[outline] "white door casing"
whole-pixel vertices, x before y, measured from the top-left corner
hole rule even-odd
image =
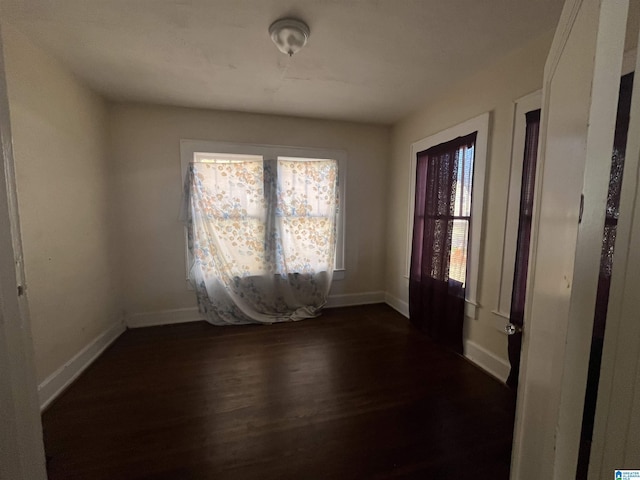
[[[575,478],[595,304],[605,210],[628,6],[627,0],[566,0],[545,68],[534,216],[525,317],[522,364],[515,424],[511,478],[521,480],[558,479]],[[584,192],[584,204],[581,210],[581,196]]]
[[[45,460],[33,354],[33,349],[26,293],[18,296],[18,284],[24,289],[22,254],[11,141],[10,119],[5,76],[2,36],[0,31],[0,138],[2,148],[0,154],[0,344],[0,480],[35,480],[46,479]]]

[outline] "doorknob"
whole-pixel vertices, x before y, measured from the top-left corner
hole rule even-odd
[[[522,332],[522,327],[515,325],[511,323],[508,323],[505,327],[505,331],[507,335],[513,335],[517,333]]]

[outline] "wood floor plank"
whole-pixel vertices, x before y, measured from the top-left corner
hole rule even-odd
[[[212,327],[204,322],[128,330],[42,415],[50,479],[132,480],[153,479],[384,479],[441,478],[508,479],[515,399],[509,389],[462,358],[439,348],[409,325],[408,321],[384,304],[327,310],[319,319],[267,326]]]

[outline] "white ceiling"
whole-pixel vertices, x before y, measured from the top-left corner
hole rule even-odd
[[[416,109],[455,82],[556,26],[563,0],[154,0],[0,0],[0,16],[56,57],[85,82],[108,99],[382,123],[393,123]],[[270,24],[281,16],[297,16],[308,23],[312,32],[307,47],[290,59],[272,45],[267,30]]]

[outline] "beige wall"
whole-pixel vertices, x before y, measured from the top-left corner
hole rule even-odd
[[[54,61],[10,28],[5,31],[8,78],[27,278],[39,382],[48,376],[120,317],[120,312],[131,314],[195,307],[194,293],[186,289],[183,228],[178,218],[181,195],[179,140],[189,139],[341,149],[348,152],[346,252],[346,277],[333,283],[332,295],[387,291],[392,297],[407,301],[405,270],[410,144],[486,111],[492,111],[479,294],[480,307],[477,320],[467,322],[466,337],[499,356],[506,357],[506,339],[495,327],[494,309],[497,302],[507,195],[514,100],[541,87],[543,66],[551,38],[549,34],[450,89],[444,96],[392,127],[276,116],[121,103],[107,105]]]
[[[26,277],[33,335],[38,383],[45,379],[119,319],[118,296],[114,277],[108,217],[107,112],[104,101],[81,84],[54,59],[45,54],[12,28],[3,25],[7,77]]]
[[[412,143],[488,111],[492,114],[490,129],[482,247],[481,251],[478,301],[480,306],[476,320],[465,320],[465,337],[496,355],[506,360],[506,336],[495,327],[497,318],[490,312],[497,307],[502,257],[502,250],[509,182],[514,105],[515,100],[542,87],[544,65],[552,37],[549,33],[453,87],[436,101],[395,125],[392,132],[392,147],[388,182],[386,282],[386,291],[400,301],[408,301],[408,283],[406,270],[410,149]]]
[[[114,104],[110,111],[112,140],[113,166],[117,178],[113,199],[117,201],[119,229],[118,235],[125,313],[130,314],[195,307],[195,294],[186,288],[184,230],[178,218],[182,190],[179,142],[184,139],[342,149],[347,151],[346,226],[346,277],[333,283],[332,294],[350,294],[385,290],[384,269],[387,163],[389,155],[390,131],[389,127],[287,117],[131,104]]]

